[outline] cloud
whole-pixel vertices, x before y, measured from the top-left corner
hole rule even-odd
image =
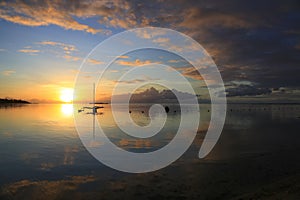
[[[133,61],[118,60],[117,63],[118,64],[124,66],[136,67],[139,66],[153,63],[152,61],[148,60],[142,61],[138,59],[137,59]]]
[[[170,39],[169,38],[165,38],[159,37],[161,38],[154,39],[153,42],[156,43],[166,43],[170,42]]]
[[[76,56],[72,56],[67,54],[68,55],[64,55],[63,58],[64,58],[68,61],[77,61],[81,59],[81,58]]]
[[[27,26],[41,26],[56,25],[68,30],[74,30],[83,31],[94,34],[99,33],[108,33],[109,31],[101,29],[97,29],[87,25],[79,22],[75,20],[73,16],[87,17],[88,14],[91,14],[88,11],[86,15],[83,15],[84,11],[80,9],[84,8],[88,9],[87,2],[85,2],[86,5],[82,4],[82,8],[79,7],[76,7],[76,3],[70,4],[68,2],[36,1],[30,1],[26,2],[18,0],[14,2],[1,2],[0,14],[0,18],[1,18],[7,21]],[[94,6],[96,4],[91,4],[90,7]]]
[[[6,20],[7,21],[23,25],[30,26],[36,26],[49,25],[45,22],[41,21],[37,21],[33,19],[27,18],[20,16],[12,16],[8,14],[3,10],[0,11],[0,16],[1,18]]]
[[[117,73],[121,71],[115,69],[111,69],[107,71],[111,73]]]
[[[73,53],[78,51],[78,50],[75,45],[63,43],[62,42],[48,41],[40,41],[42,42],[38,42],[35,44],[46,46],[51,46],[55,48],[57,48],[63,51],[64,53],[64,55],[62,57],[68,61],[77,61],[82,59],[82,58],[77,56],[71,55]],[[56,53],[60,56],[61,56],[61,53]]]
[[[196,80],[203,80],[203,77],[200,75],[198,70],[192,66],[191,67],[188,66],[184,67],[178,67],[174,69],[181,71],[182,75],[184,75],[186,77]]]
[[[182,1],[178,0],[172,1],[166,0],[164,1],[154,1],[150,4],[142,3],[138,5],[134,5],[134,1],[128,1],[131,9],[138,18],[147,17],[149,25],[171,28],[185,33],[191,36],[203,46],[213,58],[219,68],[220,68],[224,81],[239,80],[245,80],[259,83],[264,88],[286,86],[298,87],[300,78],[299,67],[299,50],[298,48],[300,27],[298,21],[299,6],[296,1],[290,0],[283,2],[278,0],[274,0],[271,4],[257,0],[249,2],[245,2],[234,0],[227,2],[219,0],[205,1]],[[140,31],[139,36],[148,39],[158,37],[144,32]],[[173,49],[180,50],[177,46]]]
[[[152,39],[158,36],[164,35],[167,33],[163,30],[160,30],[160,31],[152,29],[154,30],[152,31],[147,31],[143,29],[137,29],[135,32],[138,37],[146,39]]]
[[[114,18],[104,17],[100,20],[99,21],[100,24],[105,24],[114,27],[120,27],[126,29],[132,28],[136,26],[137,26],[137,20],[135,16],[136,15],[131,14],[130,16],[130,14],[124,18]]]
[[[257,85],[256,83],[245,80],[232,80],[234,81],[226,82],[225,85],[227,87],[231,87],[246,86],[253,86]]]
[[[139,79],[127,80],[119,81],[121,80],[115,81],[112,82],[116,83],[129,84],[144,83],[142,82],[155,81],[160,79],[155,79],[145,76],[144,79]]]
[[[168,60],[169,63],[179,63],[183,61],[181,60],[177,60],[171,59],[173,60]]]
[[[77,50],[75,46],[73,45],[60,42],[50,41],[43,41],[41,42],[36,43],[38,44],[45,45],[58,46],[62,47],[64,50],[66,47],[66,50],[75,51]]]
[[[193,8],[186,9],[183,13],[184,17],[183,21],[178,25],[184,28],[188,28],[192,30],[196,28],[204,28],[216,26],[219,26],[227,28],[249,28],[254,25],[250,23],[252,22],[247,20],[246,20],[241,16],[236,16],[228,13],[224,13],[213,10],[214,9],[208,10],[195,7],[191,7]]]
[[[105,63],[104,62],[94,59],[89,59],[87,60],[90,64],[97,65]]]
[[[119,59],[123,58],[124,59],[129,58],[129,56],[123,55],[122,56],[118,56]]]
[[[148,80],[140,79],[132,79],[134,80],[122,81],[115,81],[115,83],[119,83],[130,84],[142,83],[147,81]]]
[[[249,85],[239,85],[239,86],[231,88],[227,88],[226,91],[226,95],[227,97],[240,96],[254,96],[267,94],[271,94],[272,92],[272,90],[268,88],[262,88]]]
[[[41,52],[39,51],[41,50],[33,49],[21,49],[19,50],[18,51],[18,52],[27,53],[31,55],[37,55],[35,53]]]
[[[39,42],[36,44],[44,45],[48,45],[61,48],[66,54],[69,54],[74,51],[78,51],[76,47],[73,45],[60,42],[50,41],[41,41],[43,42]]]
[[[201,1],[189,0],[185,1],[179,0],[156,0],[149,2],[137,2],[133,0],[97,1],[63,1],[25,1],[15,0],[0,3],[0,18],[11,22],[28,26],[41,26],[56,25],[65,29],[83,31],[94,34],[100,32],[106,34],[110,32],[103,29],[98,29],[99,26],[114,30],[150,26],[170,28],[184,33],[190,36],[202,45],[213,58],[220,70],[224,81],[228,82],[234,80],[240,81],[245,80],[261,84],[261,88],[268,88],[285,86],[294,87],[299,87],[300,74],[299,69],[299,34],[300,30],[299,19],[299,2],[292,0],[274,0],[271,4],[266,2],[257,0],[247,1],[232,0],[228,2],[220,0]],[[163,32],[157,32],[149,33],[139,29],[136,36],[167,43]],[[83,23],[83,19],[91,19],[100,23],[87,25]],[[126,61],[119,61],[125,66],[134,66],[138,63]],[[195,77],[195,71],[185,70],[186,76]],[[173,50],[179,50],[183,47],[173,46]],[[194,50],[187,45],[186,49]]]
[[[13,70],[5,70],[0,73],[5,76],[9,76],[17,72]]]

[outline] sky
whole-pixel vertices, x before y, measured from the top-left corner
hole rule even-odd
[[[300,5],[298,0],[258,0],[248,1],[230,0],[226,1],[220,0],[195,1],[177,0],[136,1],[132,0],[100,1],[49,1],[20,1],[0,1],[0,98],[8,97],[28,100],[34,102],[54,102],[61,101],[61,92],[68,88],[72,88],[80,66],[87,54],[98,44],[113,35],[129,29],[146,27],[150,26],[168,28],[184,33],[200,43],[212,58],[220,71],[225,85],[228,99],[233,101],[299,102],[300,96]],[[194,76],[194,71],[190,71],[190,65],[185,61],[179,62],[180,58],[176,55],[164,54],[163,58],[159,58],[159,53],[144,51],[125,55],[116,62],[116,71],[128,67],[133,67],[139,64],[156,63],[167,63],[176,68],[193,83],[197,94],[204,99],[208,98],[205,92],[203,80]],[[149,76],[143,76],[122,83],[131,84],[150,78]],[[96,67],[102,60],[88,59],[87,62]],[[98,97],[109,98],[109,94],[105,92]],[[107,76],[111,78],[107,83],[113,83],[112,76]]]

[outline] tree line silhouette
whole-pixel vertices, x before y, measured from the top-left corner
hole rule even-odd
[[[23,100],[19,99],[5,98],[0,98],[0,104],[14,103],[15,104],[30,104],[30,102]]]

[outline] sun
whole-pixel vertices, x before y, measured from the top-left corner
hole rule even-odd
[[[60,93],[60,99],[62,102],[69,103],[73,101],[73,96],[74,90],[71,88],[65,88],[61,90]]]

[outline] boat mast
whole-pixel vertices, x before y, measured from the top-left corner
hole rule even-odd
[[[93,107],[95,107],[95,83],[93,83]]]
[[[96,114],[97,113],[97,109],[95,105],[95,83],[93,83],[93,107],[92,108],[93,114]]]

